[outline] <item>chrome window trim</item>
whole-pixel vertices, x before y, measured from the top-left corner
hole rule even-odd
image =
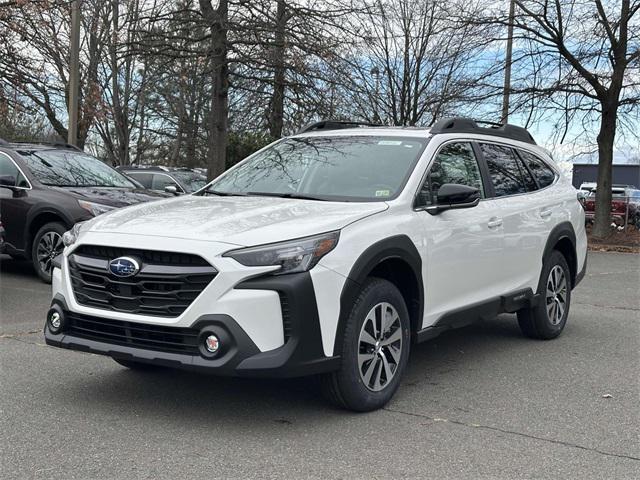
[[[13,188],[23,190],[32,190],[33,188],[31,183],[27,176],[24,173],[20,166],[16,163],[14,159],[5,152],[0,152],[0,154],[1,154],[7,157],[14,165],[20,173],[24,178],[27,183],[28,183],[29,187],[23,187],[15,186],[11,188]]]

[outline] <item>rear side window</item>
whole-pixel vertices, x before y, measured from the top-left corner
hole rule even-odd
[[[481,143],[480,147],[485,158],[490,175],[496,197],[526,193],[528,190],[519,162],[514,152],[511,148],[491,144]]]
[[[555,179],[555,173],[549,166],[536,156],[528,152],[522,150],[518,150],[518,153],[534,176],[540,188],[544,188],[552,184]]]
[[[125,170],[125,174],[130,176],[143,185],[146,189],[151,189],[153,174],[148,173],[136,172],[126,172]]]

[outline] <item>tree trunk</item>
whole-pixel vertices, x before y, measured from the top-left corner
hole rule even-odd
[[[269,131],[271,137],[277,139],[281,137],[283,128],[284,118],[285,75],[285,32],[287,19],[286,4],[285,0],[277,0],[276,23],[274,45],[272,52],[274,73],[273,94],[271,99],[268,119]]]
[[[611,101],[607,100],[602,102],[602,113],[600,130],[597,138],[598,150],[598,174],[595,204],[595,221],[592,233],[595,238],[605,238],[610,232],[611,215],[613,150],[616,131],[617,101]]]
[[[207,155],[208,180],[215,178],[224,172],[226,163],[226,151],[228,136],[228,42],[227,38],[228,6],[228,0],[220,0],[218,8],[214,9],[210,0],[199,0],[200,7],[210,30],[211,49],[209,55],[212,85],[211,92],[211,108],[209,114],[208,150]]]

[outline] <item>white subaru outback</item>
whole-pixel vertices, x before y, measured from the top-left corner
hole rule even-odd
[[[526,130],[510,125],[483,127],[466,118],[443,119],[429,129],[376,127],[327,121],[312,125],[257,152],[194,194],[117,210],[76,226],[63,237],[66,247],[53,272],[53,299],[44,330],[49,345],[107,355],[126,367],[142,369],[160,366],[239,376],[288,376],[319,375],[326,397],[345,408],[364,412],[384,406],[398,389],[413,344],[429,339],[444,331],[505,312],[516,313],[523,334],[540,340],[558,337],[567,322],[572,290],[586,273],[585,216],[575,190]]]

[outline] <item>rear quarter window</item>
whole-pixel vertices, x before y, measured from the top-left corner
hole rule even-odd
[[[544,188],[550,185],[555,181],[556,175],[553,169],[550,167],[542,160],[536,156],[524,150],[518,150],[518,153],[528,168],[534,176],[540,188]]]

